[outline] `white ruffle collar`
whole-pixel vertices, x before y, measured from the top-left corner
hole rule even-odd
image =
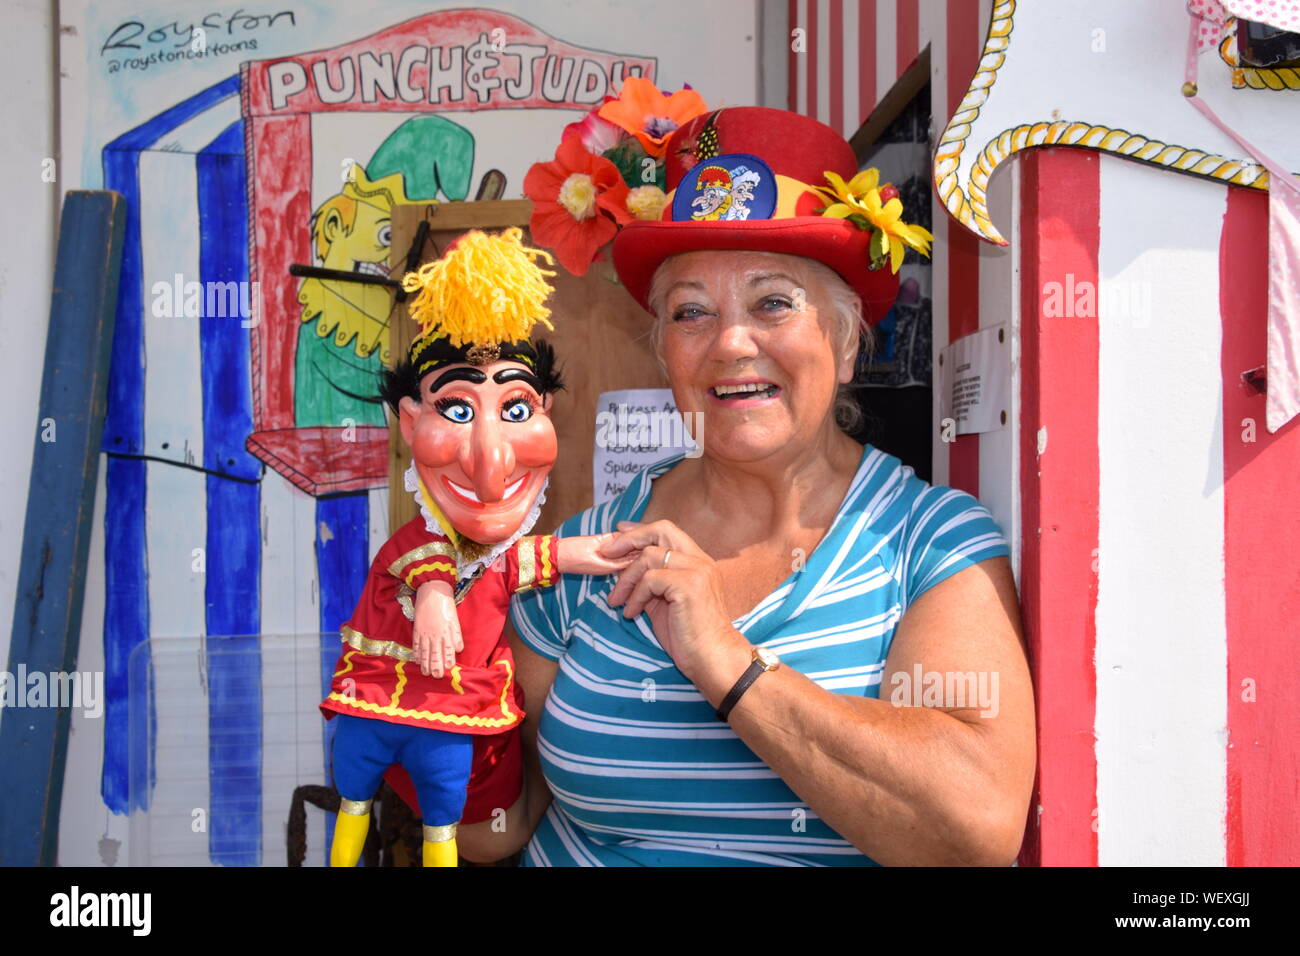
[[[529,533],[538,521],[550,480],[548,475],[532,507],[519,528],[511,537],[495,545],[488,552],[473,560],[465,563],[458,550],[457,557],[457,580],[464,580],[477,574],[480,569],[488,567],[502,554],[521,538]],[[427,532],[446,537],[445,532],[426,504],[421,489],[418,473],[412,460],[404,476],[405,491],[411,492],[424,519]]]

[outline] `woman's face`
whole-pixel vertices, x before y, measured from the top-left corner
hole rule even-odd
[[[834,321],[828,310],[828,291],[800,256],[739,251],[700,251],[673,256],[660,267],[665,296],[660,307],[663,322],[662,355],[679,410],[704,413],[704,452],[712,457],[737,461],[757,461],[774,454],[795,452],[835,431],[832,410],[838,384],[852,380],[854,354],[836,354]]]

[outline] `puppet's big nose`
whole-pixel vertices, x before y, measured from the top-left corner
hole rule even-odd
[[[486,422],[475,429],[469,450],[470,461],[461,464],[473,483],[476,494],[483,503],[500,501],[503,497],[506,484],[515,467],[513,448],[503,437],[501,429],[494,423]]]

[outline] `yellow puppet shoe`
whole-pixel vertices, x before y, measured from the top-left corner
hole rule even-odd
[[[331,852],[330,867],[354,867],[361,856],[369,830],[371,801],[352,801],[343,799],[337,816]]]
[[[456,824],[444,826],[424,826],[423,863],[424,867],[456,867],[458,863],[458,854],[455,836]]]

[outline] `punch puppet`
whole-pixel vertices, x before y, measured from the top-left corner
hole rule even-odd
[[[416,294],[409,309],[422,328],[403,363],[383,373],[381,395],[398,417],[402,436],[413,456],[404,481],[421,511],[379,549],[355,613],[341,629],[343,649],[322,712],[338,722],[333,754],[334,780],[342,799],[331,850],[331,866],[355,866],[368,833],[370,805],[386,769],[400,763],[414,783],[424,827],[423,860],[426,866],[456,866],[456,827],[465,804],[476,735],[513,733],[524,716],[513,697],[513,659],[503,631],[511,594],[552,585],[560,573],[601,574],[618,571],[629,562],[600,557],[601,536],[556,537],[529,534],[539,515],[558,445],[549,412],[560,381],[552,347],[529,337],[535,323],[550,327],[548,272],[536,262],[551,256],[523,245],[521,229],[495,235],[472,231],[461,237],[443,257],[404,277],[403,288]]]

